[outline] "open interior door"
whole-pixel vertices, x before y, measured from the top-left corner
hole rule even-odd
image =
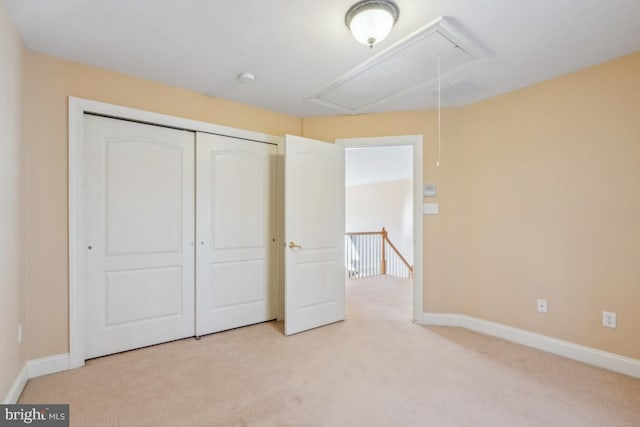
[[[344,221],[344,176],[345,172],[344,147],[337,145],[295,136],[287,135],[285,139],[285,326],[285,336],[342,320],[345,316]]]

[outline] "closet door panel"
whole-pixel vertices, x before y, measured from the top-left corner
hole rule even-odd
[[[197,219],[196,306],[196,334],[201,335],[274,319],[276,302],[274,289],[275,265],[276,183],[277,149],[274,145],[209,134],[197,133],[196,210]]]
[[[85,289],[86,327],[86,358],[95,357],[194,335],[194,165],[195,133],[109,118],[87,115],[85,119],[85,213],[87,280]]]

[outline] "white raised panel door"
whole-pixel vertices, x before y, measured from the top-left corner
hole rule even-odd
[[[194,335],[194,141],[194,133],[101,117],[85,115],[85,220],[87,276],[85,296],[86,340],[85,357],[90,358],[186,337]]]
[[[285,256],[285,334],[289,335],[342,320],[345,316],[344,226],[344,147],[333,144],[287,135],[285,139],[285,237],[286,241]]]
[[[276,317],[275,267],[277,149],[275,145],[204,133],[197,133],[197,198],[197,216],[196,331],[198,336],[219,331],[271,320]]]

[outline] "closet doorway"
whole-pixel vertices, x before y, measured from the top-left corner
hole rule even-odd
[[[88,100],[69,97],[69,369],[84,366],[85,359],[188,336],[196,336],[273,319],[284,320],[286,336],[344,319],[344,150],[341,146],[289,135],[279,137]],[[104,123],[121,123],[123,129],[93,132],[87,116]],[[95,149],[87,149],[87,140],[96,137]],[[145,134],[143,129],[152,129],[158,133]],[[123,141],[129,141],[132,153]]]
[[[85,357],[91,358],[186,337],[197,336],[275,319],[277,310],[276,268],[277,146],[272,144],[85,114],[84,169],[85,189],[84,212],[86,241],[85,328]]]

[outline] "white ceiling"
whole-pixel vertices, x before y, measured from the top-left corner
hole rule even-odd
[[[443,82],[443,106],[466,105],[640,50],[640,0],[395,0],[400,8],[400,17],[390,36],[372,50],[354,40],[344,24],[344,14],[356,0],[5,0],[26,44],[30,49],[223,98],[303,117],[339,113],[334,109],[308,101],[320,90],[363,63],[441,16],[445,16],[458,31],[486,52],[487,60]],[[425,87],[374,106],[366,111],[386,111],[433,108],[438,104],[432,87]],[[254,84],[240,84],[234,77],[245,70],[256,75]]]
[[[412,146],[384,146],[382,147],[348,148],[345,152],[345,186],[347,187],[400,180],[413,178],[412,157]]]

